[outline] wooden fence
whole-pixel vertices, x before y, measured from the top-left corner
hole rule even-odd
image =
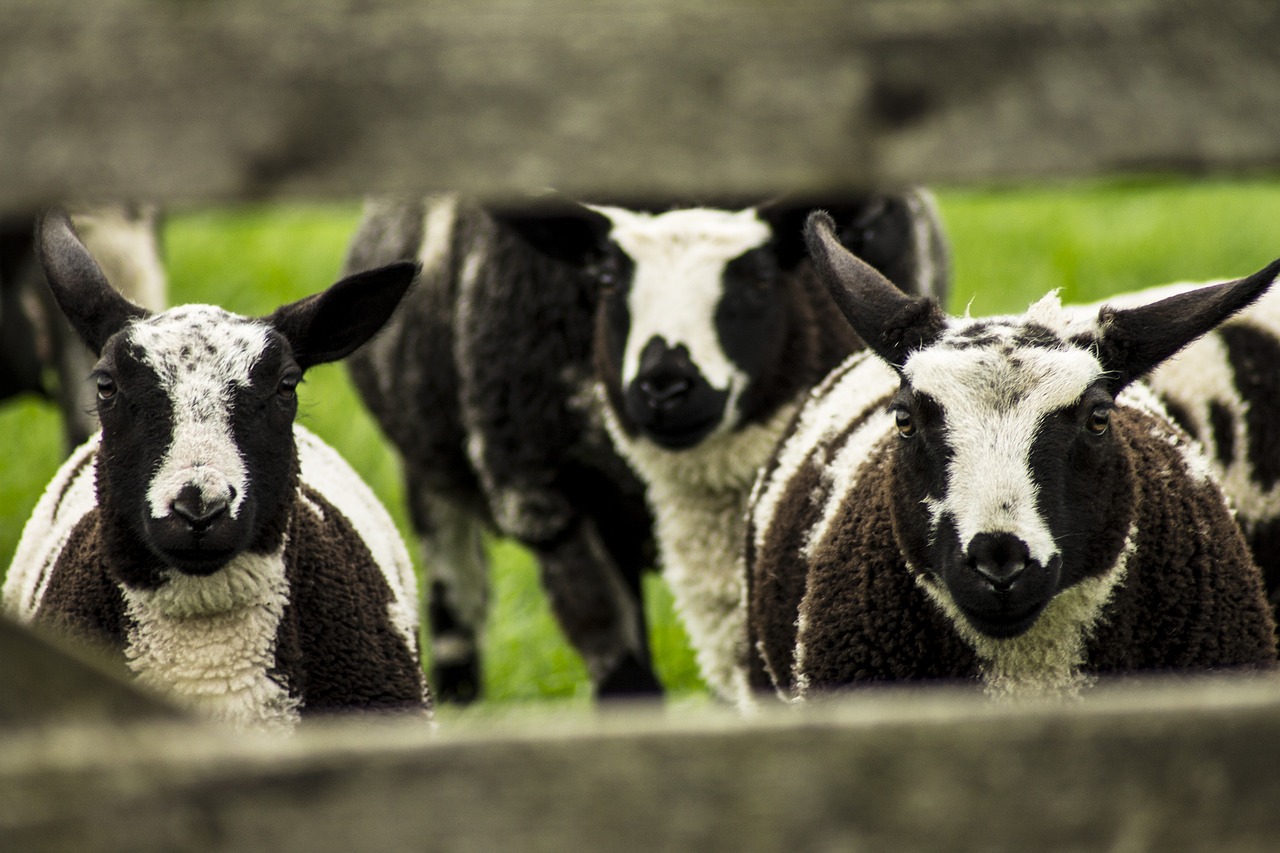
[[[26,212],[58,199],[124,196],[189,206],[261,199],[314,199],[453,188],[490,197],[549,186],[587,195],[730,197],[910,182],[974,183],[1147,172],[1254,174],[1280,167],[1280,19],[1272,1],[1042,0],[649,0],[280,0],[6,0],[0,7],[0,213]],[[993,706],[972,695],[945,692],[875,693],[806,709],[771,709],[745,720],[725,712],[640,709],[560,720],[544,714],[489,724],[328,724],[279,740],[237,735],[186,720],[91,660],[0,621],[0,850],[652,850],[1274,850],[1280,847],[1280,683],[1228,680],[1144,684],[1099,691],[1082,704]]]

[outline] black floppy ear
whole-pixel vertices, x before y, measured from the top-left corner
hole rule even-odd
[[[853,329],[874,352],[891,365],[901,369],[911,351],[928,346],[946,327],[946,316],[931,298],[908,296],[880,273],[842,245],[835,233],[835,223],[825,212],[817,211],[809,216],[805,231],[810,257],[833,300]]]
[[[1246,278],[1196,289],[1146,305],[1128,309],[1116,309],[1104,305],[1099,312],[1100,338],[1098,344],[1099,358],[1110,376],[1110,390],[1115,393],[1261,297],[1280,274],[1280,258],[1260,271]]]
[[[595,210],[560,195],[551,195],[521,204],[492,205],[487,208],[494,220],[514,233],[534,249],[551,258],[575,266],[585,266],[605,252],[612,224],[607,217]]]
[[[79,238],[66,211],[60,208],[52,208],[38,218],[35,239],[37,252],[52,294],[78,335],[95,355],[100,355],[107,340],[131,320],[144,318],[150,314],[147,310],[129,301],[110,285],[100,267]]]
[[[419,265],[411,262],[398,262],[345,277],[324,291],[279,308],[267,319],[289,342],[299,366],[303,369],[344,358],[375,335],[389,319],[418,273]]]

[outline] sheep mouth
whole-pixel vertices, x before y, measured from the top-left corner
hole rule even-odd
[[[216,573],[238,554],[238,549],[210,548],[184,548],[182,549],[165,549],[158,552],[158,556],[169,566],[186,575],[205,577]]]
[[[654,443],[667,450],[681,450],[688,449],[698,444],[715,430],[721,420],[717,417],[691,424],[666,425],[658,424],[651,424],[644,427],[644,432]]]
[[[1035,601],[1020,607],[1012,607],[1009,602],[1001,602],[1002,606],[992,609],[984,608],[980,610],[957,603],[963,616],[976,631],[994,639],[1011,639],[1026,633],[1038,620],[1048,603],[1048,599]]]
[[[730,392],[716,390],[699,378],[696,382],[687,383],[688,387],[679,394],[655,400],[640,381],[630,385],[625,403],[625,412],[628,420],[639,432],[660,447],[667,450],[682,450],[694,447],[714,432],[724,419]]]

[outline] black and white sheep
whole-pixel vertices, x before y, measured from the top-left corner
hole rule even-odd
[[[384,508],[339,455],[295,423],[298,384],[308,367],[342,358],[375,333],[395,308],[415,275],[413,264],[401,264],[341,280],[326,291],[280,308],[265,319],[242,317],[208,305],[186,305],[153,314],[114,291],[62,211],[45,215],[38,233],[40,259],[57,302],[89,348],[100,356],[93,374],[102,428],[61,467],[28,521],[3,587],[4,607],[12,616],[104,643],[122,657],[139,681],[208,716],[238,724],[288,729],[304,715],[350,710],[429,711],[418,647],[416,582],[407,552]]]
[[[561,241],[556,250],[589,272],[604,293],[598,308],[595,357],[606,422],[615,445],[645,483],[655,517],[662,572],[671,587],[704,679],[717,695],[735,702],[747,691],[745,586],[739,546],[751,484],[804,396],[831,369],[861,344],[837,311],[809,263],[803,237],[803,219],[822,202],[792,199],[745,208],[683,208],[654,212],[598,205],[580,210],[579,245]],[[947,248],[931,196],[922,190],[827,202],[839,222],[841,241],[908,292],[943,298],[948,276]]]
[[[933,301],[907,298],[837,244],[827,219],[817,216],[809,228],[812,253],[842,312],[873,350],[839,367],[806,404],[756,487],[746,541],[751,631],[776,685],[784,695],[806,695],[855,683],[900,679],[979,679],[992,694],[1074,693],[1100,673],[1275,666],[1275,627],[1256,566],[1200,447],[1168,418],[1155,395],[1137,379],[1266,291],[1280,271],[1279,261],[1254,276],[1135,308],[1073,312],[1050,294],[1022,315],[981,319],[946,317]]]
[[[1154,370],[1145,381],[1157,394],[1172,418],[1203,445],[1209,462],[1233,508],[1263,574],[1270,601],[1280,616],[1280,392],[1280,289],[1272,290]],[[1132,307],[1206,285],[1202,282],[1170,285],[1115,296],[1107,301],[1118,307]]]
[[[591,340],[596,291],[588,276],[553,257],[552,238],[578,223],[557,216],[556,207],[529,203],[486,208],[452,195],[412,201],[370,200],[349,249],[348,274],[398,260],[419,260],[421,278],[383,334],[347,361],[354,384],[402,459],[411,520],[422,542],[434,692],[439,700],[468,701],[481,690],[480,639],[487,614],[489,573],[483,537],[488,529],[515,538],[535,552],[552,608],[566,636],[582,656],[599,696],[659,691],[650,663],[640,590],[642,573],[653,561],[652,531],[641,484],[614,452],[591,406]],[[536,232],[543,237],[537,249],[523,235]]]
[[[357,387],[403,458],[414,523],[424,542],[438,694],[474,690],[477,662],[476,639],[485,611],[486,577],[480,533],[488,524],[532,547],[559,623],[584,658],[599,695],[657,689],[648,659],[639,581],[655,558],[643,486],[614,448],[601,422],[593,369],[593,347],[610,351],[628,314],[627,293],[644,292],[657,301],[637,324],[667,317],[710,345],[709,350],[668,332],[673,352],[659,361],[692,379],[700,375],[687,347],[737,377],[731,403],[698,435],[652,420],[645,425],[668,446],[653,448],[712,485],[702,507],[667,537],[672,554],[694,547],[728,550],[725,516],[739,514],[754,471],[750,457],[763,458],[798,394],[857,344],[847,327],[824,308],[825,294],[806,271],[801,225],[814,203],[794,200],[736,209],[677,207],[655,214],[619,207],[588,207],[560,198],[479,208],[451,197],[421,202],[371,202],[351,249],[348,271],[407,257],[423,263],[422,282],[386,333],[349,361]],[[844,200],[840,205],[848,242],[897,280],[930,291],[945,275],[945,258],[927,195],[912,193]],[[713,572],[706,581],[685,570],[700,558],[691,550],[689,560],[666,560],[686,617],[716,608],[688,598],[735,599]],[[681,418],[703,403],[701,386],[691,407],[676,375],[666,389],[665,412]],[[722,644],[719,612],[690,624],[696,645]],[[625,244],[648,221],[662,234],[648,247]],[[716,653],[703,653],[703,671],[719,690],[727,680],[711,661]],[[663,495],[652,501],[669,523],[682,512]],[[681,442],[716,447],[704,453],[671,451]],[[638,381],[655,389],[661,373],[649,369]],[[730,342],[720,350],[715,316]],[[595,328],[605,329],[606,342],[594,345]],[[711,540],[678,541],[692,531]]]
[[[79,445],[97,429],[93,391],[87,379],[95,359],[75,334],[52,299],[34,250],[35,216],[0,221],[0,401],[22,393],[34,393],[56,403],[62,415],[67,451]],[[152,310],[161,310],[166,303],[167,282],[160,256],[158,210],[150,204],[101,204],[77,206],[70,211],[77,231],[114,286],[135,303]]]

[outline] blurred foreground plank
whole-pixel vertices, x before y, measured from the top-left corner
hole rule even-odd
[[[1271,0],[1223,0],[1215,4],[1156,0],[901,0],[768,2],[764,0],[465,0],[315,0],[184,2],[172,0],[5,0],[0,7],[0,211],[23,211],[66,197],[123,196],[180,204],[269,199],[351,198],[373,191],[410,193],[445,188],[492,196],[549,186],[584,195],[711,197],[905,182],[962,183],[1139,172],[1247,172],[1280,167],[1280,19]]]
[[[47,638],[0,615],[0,732],[25,726],[70,723],[110,724],[148,720],[179,719],[179,713],[164,702],[138,689],[129,678],[123,665],[115,667],[100,660],[94,651]]]
[[[745,720],[725,712],[640,709],[596,716],[534,712],[502,722],[442,724],[436,733],[418,724],[329,724],[275,740],[175,724],[103,728],[48,727],[0,736],[0,848],[16,850],[150,851],[197,850],[347,851],[354,850],[524,851],[1033,850],[1264,851],[1280,846],[1280,684],[1271,682],[1222,680],[1140,685],[1096,692],[1077,705],[996,706],[974,695],[937,691],[873,693],[807,709],[773,709]]]

